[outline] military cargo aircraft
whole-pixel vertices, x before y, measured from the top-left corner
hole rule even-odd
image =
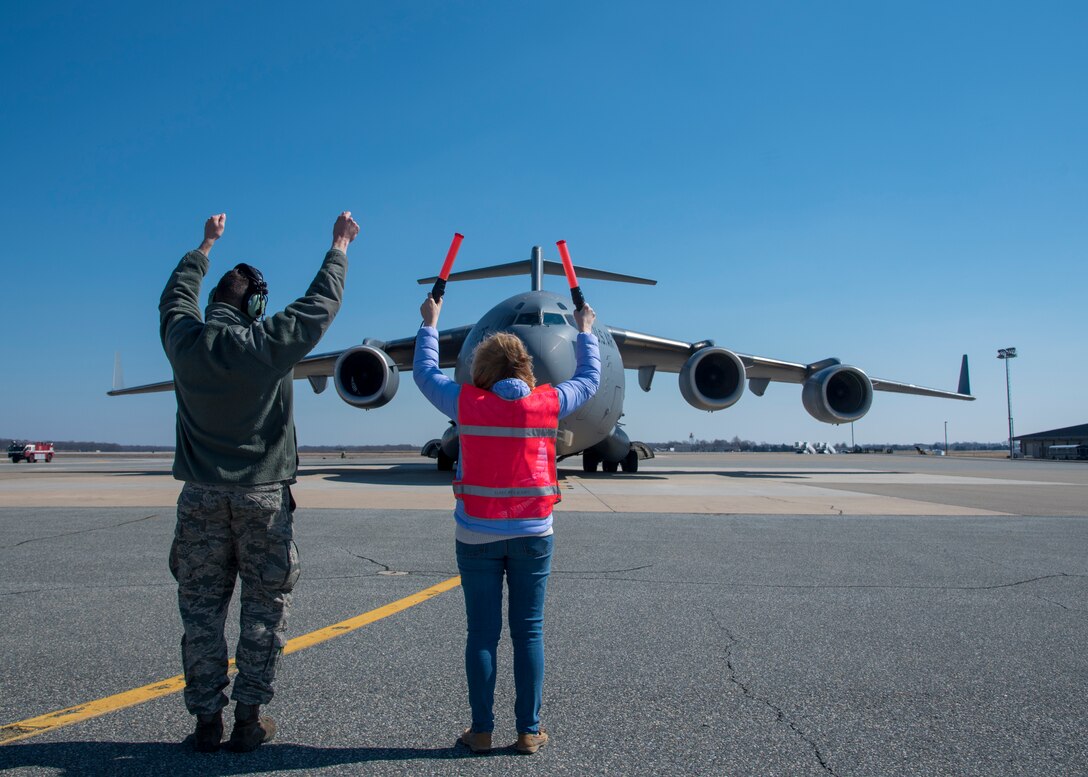
[[[654,456],[650,447],[630,440],[622,427],[626,370],[636,370],[640,389],[649,391],[656,372],[678,373],[681,396],[692,406],[705,411],[719,411],[734,405],[744,394],[746,380],[750,391],[761,397],[771,382],[800,383],[803,407],[813,418],[832,425],[857,421],[869,411],[875,390],[971,401],[966,354],[962,359],[959,386],[955,392],[870,377],[860,369],[831,358],[803,364],[738,353],[707,340],[686,342],[604,325],[598,317],[594,331],[600,343],[601,383],[595,396],[560,424],[556,450],[559,459],[581,454],[584,471],[636,472],[639,460]],[[563,264],[544,259],[541,247],[533,247],[530,259],[449,274],[448,281],[465,281],[529,273],[530,290],[500,302],[472,325],[439,331],[439,363],[442,368],[454,367],[454,379],[460,383],[470,382],[472,353],[481,340],[498,330],[512,332],[523,341],[532,357],[537,384],[562,382],[574,375],[576,330],[571,299],[543,290],[544,275],[564,275]],[[415,335],[387,342],[370,338],[345,350],[309,356],[294,367],[294,378],[308,380],[316,394],[325,390],[330,376],[341,399],[355,407],[372,410],[391,402],[399,387],[399,371],[412,369]],[[424,445],[423,454],[435,459],[440,470],[451,470],[458,455],[457,425],[452,421],[442,435]],[[576,266],[578,278],[654,285],[654,280]],[[113,388],[111,396],[173,390],[172,380],[130,388]],[[418,279],[420,284],[433,283],[436,277]]]

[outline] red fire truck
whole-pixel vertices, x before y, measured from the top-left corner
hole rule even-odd
[[[41,461],[51,462],[54,456],[54,447],[52,443],[42,442],[29,442],[13,441],[8,448],[8,454],[14,464],[24,460],[30,463]]]

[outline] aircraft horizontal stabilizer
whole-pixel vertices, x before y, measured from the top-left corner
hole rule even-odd
[[[111,390],[107,392],[107,396],[120,396],[171,391],[175,388],[172,380],[128,388],[119,388]]]
[[[512,276],[532,273],[532,260],[524,260],[454,273],[449,274],[448,281],[463,281]],[[655,280],[589,268],[575,265],[575,269],[579,279],[587,279],[622,282],[646,285],[657,285]],[[547,260],[543,261],[543,273],[547,275],[564,276],[565,272],[562,263]],[[433,284],[437,279],[437,275],[417,280],[420,285]]]

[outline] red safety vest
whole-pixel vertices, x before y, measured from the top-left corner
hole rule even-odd
[[[479,519],[539,519],[551,515],[551,507],[561,499],[557,480],[555,447],[558,425],[559,398],[555,389],[548,385],[538,386],[529,396],[515,400],[506,400],[489,391],[470,385],[462,385],[458,401],[458,422],[461,478],[453,483],[454,494],[462,501],[467,516]]]

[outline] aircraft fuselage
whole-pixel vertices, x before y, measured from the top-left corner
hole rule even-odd
[[[513,333],[521,339],[533,360],[533,370],[537,383],[555,385],[571,378],[576,368],[575,349],[578,332],[573,315],[574,309],[571,301],[546,291],[530,291],[511,297],[495,306],[478,321],[465,340],[458,356],[454,378],[460,384],[471,383],[472,358],[477,345],[488,336],[501,331]],[[606,328],[598,320],[593,330],[599,341],[601,364],[601,380],[597,393],[573,414],[560,421],[557,455],[567,456],[594,446],[610,436],[623,412],[624,386],[623,364],[616,344]]]

